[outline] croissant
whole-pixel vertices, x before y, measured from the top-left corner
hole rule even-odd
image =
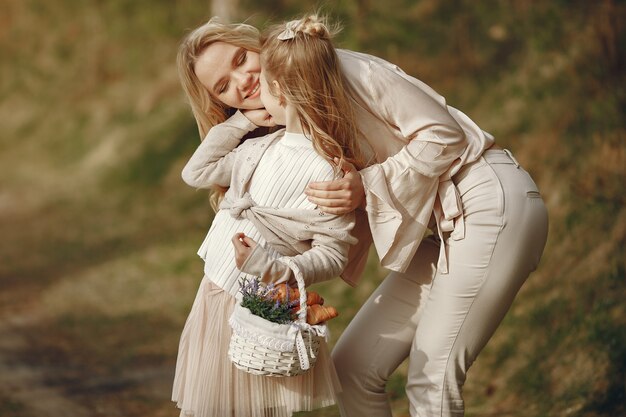
[[[299,305],[300,293],[298,289],[290,287],[286,284],[283,283],[276,286],[275,288],[276,292],[274,296],[274,299],[284,302],[287,298],[287,292],[289,292],[289,299],[293,304],[295,306]],[[307,305],[322,304],[324,303],[324,299],[316,292],[308,291],[307,294]]]
[[[315,304],[307,307],[307,323],[311,325],[320,324],[318,323],[324,322],[338,316],[338,312],[334,307],[330,306],[324,306],[319,304]]]

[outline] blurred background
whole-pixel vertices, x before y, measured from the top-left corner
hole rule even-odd
[[[180,170],[199,142],[196,126],[176,77],[175,56],[180,38],[214,14],[262,27],[314,9],[313,2],[292,0],[244,0],[220,2],[189,0],[0,0],[0,416],[22,417],[59,416],[178,416],[169,399],[179,336],[202,275],[202,262],[195,254],[213,218],[206,193],[189,188],[180,181]],[[337,45],[385,57],[427,83],[496,137],[499,144],[510,149],[538,182],[550,212],[550,236],[540,268],[528,280],[500,328],[469,372],[465,393],[468,416],[626,416],[625,208],[626,148],[625,132],[626,2],[615,0],[385,0],[340,0],[316,4],[344,26]],[[334,341],[384,275],[372,253],[364,284],[353,290],[337,280],[317,288],[342,315],[330,323]],[[388,388],[396,417],[409,416],[404,389],[406,363],[393,376]],[[338,417],[333,407],[302,415]]]

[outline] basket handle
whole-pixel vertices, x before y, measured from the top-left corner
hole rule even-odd
[[[304,279],[301,271],[292,259],[287,259],[286,262],[289,267],[293,272],[297,283],[300,296],[300,308],[298,312],[298,318],[296,322],[299,328],[295,341],[296,345],[296,350],[299,356],[301,368],[304,370],[310,369],[310,362],[306,350],[306,346],[303,339],[302,333],[302,329],[307,326],[306,319],[308,306],[306,302],[307,297]]]
[[[280,259],[293,271],[297,283],[300,296],[300,308],[298,312],[298,317],[297,322],[300,324],[306,324],[307,312],[308,307],[306,302],[307,296],[304,279],[301,270],[293,260],[289,258],[283,259],[285,260]]]

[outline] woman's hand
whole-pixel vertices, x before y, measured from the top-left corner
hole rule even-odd
[[[333,214],[343,214],[351,212],[359,207],[364,208],[365,204],[365,192],[361,177],[355,167],[350,163],[344,161],[343,165],[340,167],[344,173],[343,178],[331,181],[314,183],[310,183],[305,191],[305,193],[310,201],[318,206],[322,212]],[[334,162],[339,163],[339,161],[336,157]]]
[[[260,127],[271,127],[276,126],[272,116],[268,113],[266,109],[262,108],[263,109],[244,110],[240,110],[251,122]]]
[[[248,237],[243,233],[236,233],[231,240],[234,247],[235,253],[235,260],[237,268],[240,269],[244,264],[257,244],[254,240]]]

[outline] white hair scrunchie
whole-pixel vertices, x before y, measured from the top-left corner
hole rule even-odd
[[[293,20],[289,22],[286,25],[285,29],[278,35],[277,39],[280,40],[287,40],[295,38],[296,33],[296,29],[301,22],[301,20]]]

